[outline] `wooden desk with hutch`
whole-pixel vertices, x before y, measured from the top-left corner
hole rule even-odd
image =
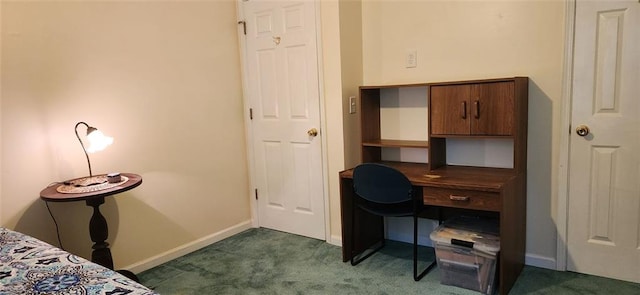
[[[524,77],[513,78],[387,86],[360,86],[360,97],[362,132],[362,162],[382,162],[399,170],[407,176],[428,206],[426,217],[432,218],[439,216],[445,219],[458,214],[486,216],[498,218],[500,223],[501,249],[498,258],[498,281],[500,294],[507,294],[517,279],[524,264],[526,233],[526,186],[528,87],[528,78]],[[428,95],[428,140],[390,140],[381,138],[380,117],[381,90],[388,88],[400,88],[405,87],[426,87]],[[513,146],[513,165],[509,168],[494,168],[447,165],[447,139],[509,139]],[[359,235],[351,246],[352,169],[340,172],[343,261],[349,261],[352,248],[359,250],[367,248],[384,236],[382,229],[383,219],[358,210],[354,220]],[[416,148],[428,151],[429,164],[384,161],[382,154],[383,148]]]

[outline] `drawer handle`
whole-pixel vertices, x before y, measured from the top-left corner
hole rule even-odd
[[[464,196],[450,195],[449,198],[450,200],[455,201],[465,202],[470,200],[470,197],[468,196]]]

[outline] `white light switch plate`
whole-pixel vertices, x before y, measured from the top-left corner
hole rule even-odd
[[[349,99],[349,112],[350,114],[354,114],[356,111],[356,97],[354,96],[350,96]]]
[[[413,68],[417,67],[417,50],[413,49],[409,49],[406,53],[406,59],[405,64],[406,68]]]

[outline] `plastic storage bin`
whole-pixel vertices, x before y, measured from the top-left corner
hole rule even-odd
[[[456,286],[481,292],[485,294],[492,294],[495,288],[495,276],[497,255],[500,249],[499,229],[498,220],[472,217],[460,216],[446,221],[429,235],[434,244],[438,266],[440,270],[441,284]]]

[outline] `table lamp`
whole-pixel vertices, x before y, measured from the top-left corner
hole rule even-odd
[[[100,184],[105,182],[105,180],[97,180],[93,179],[93,177],[90,160],[88,153],[93,153],[104,149],[113,143],[113,138],[106,136],[100,131],[96,128],[91,126],[84,122],[78,122],[75,126],[75,133],[81,145],[86,157],[88,165],[89,171],[89,179],[81,184],[83,186],[88,186],[93,185]],[[82,125],[86,126],[86,137],[90,145],[87,149],[78,133],[78,127]]]

